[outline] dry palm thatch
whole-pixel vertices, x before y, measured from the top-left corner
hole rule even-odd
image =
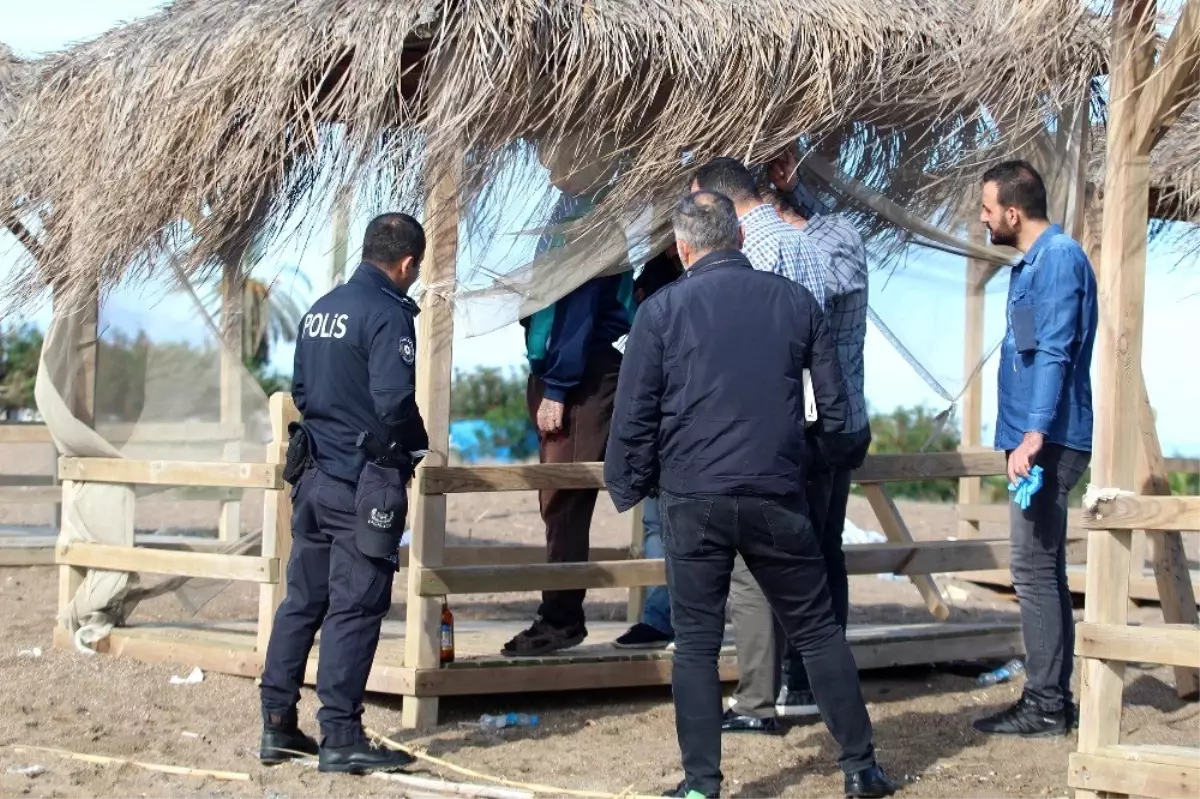
[[[1105,28],[1076,0],[344,0],[179,0],[163,11],[48,59],[43,78],[12,131],[0,164],[20,164],[19,177],[0,191],[0,208],[36,209],[48,232],[46,271],[60,289],[89,285],[98,273],[104,286],[159,269],[184,235],[193,243],[179,265],[189,275],[244,247],[250,228],[264,226],[269,239],[296,209],[333,189],[374,179],[392,203],[410,207],[419,200],[423,169],[429,163],[461,163],[464,200],[478,199],[521,142],[534,142],[543,163],[589,162],[588,184],[620,173],[603,206],[616,210],[679,191],[684,151],[702,159],[723,153],[761,161],[801,135],[842,155],[839,163],[856,174],[875,176],[918,210],[944,202],[944,186],[922,201],[916,177],[961,155],[965,145],[984,145],[982,158],[995,155],[1044,125],[1045,115],[1072,101],[1103,64]],[[969,122],[1006,119],[1003,136],[982,132],[965,142]],[[28,299],[42,279],[31,270],[4,294]]]
[[[0,150],[3,150],[5,135],[9,126],[15,121],[20,105],[33,85],[35,71],[32,63],[17,57],[7,45],[0,43]],[[11,233],[18,238],[30,253],[35,256],[39,253],[38,244],[32,235],[18,219],[7,219],[1,214],[0,219]],[[10,169],[0,160],[0,185],[6,184],[4,169]]]

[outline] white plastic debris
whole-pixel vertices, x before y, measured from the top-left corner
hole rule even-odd
[[[26,766],[14,766],[7,769],[8,774],[20,775],[32,778],[41,775],[46,771],[45,767],[38,765],[30,765]]]
[[[956,585],[946,585],[943,590],[946,599],[953,603],[963,602],[970,598],[970,592]]]
[[[170,679],[170,684],[198,684],[202,682],[204,678],[204,674],[199,667],[195,667],[187,677],[180,677],[174,674]]]
[[[18,657],[23,657],[37,659],[42,657],[44,651],[39,647],[34,646],[30,649],[23,649],[18,652]]]
[[[846,519],[844,523],[842,538],[843,545],[865,544],[876,543],[883,543],[887,540],[884,535],[876,531],[871,530],[869,531],[861,529],[850,520]]]

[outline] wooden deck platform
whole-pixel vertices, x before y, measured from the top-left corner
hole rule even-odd
[[[1140,601],[1159,602],[1159,594],[1155,574],[1148,568],[1140,578],[1135,576],[1129,581],[1129,598]],[[968,581],[983,585],[1012,588],[1011,574],[1007,569],[962,572],[955,575],[957,579]],[[1072,594],[1085,594],[1086,578],[1086,567],[1082,565],[1068,565],[1068,583]],[[1193,569],[1190,573],[1195,596],[1200,597],[1200,570]]]
[[[506,658],[498,654],[503,643],[522,629],[521,622],[465,621],[456,625],[456,662],[444,668],[415,670],[403,667],[404,622],[387,620],[367,689],[381,693],[426,696],[501,694],[528,691],[531,684],[548,691],[670,684],[672,653],[668,650],[619,650],[610,643],[628,628],[625,622],[590,622],[588,642],[567,652],[539,658]],[[1023,647],[1018,625],[999,624],[922,623],[924,624],[852,626],[849,636],[857,663],[862,670],[929,663],[935,652],[937,661],[1002,659],[1021,654]],[[116,629],[100,650],[149,662],[197,666],[208,671],[255,677],[261,672],[261,656],[255,651],[256,623],[235,621],[202,623],[146,624]],[[718,667],[723,681],[737,680],[736,656],[728,628]],[[64,630],[56,628],[56,643],[69,646]],[[305,680],[312,683],[317,665],[313,658]]]

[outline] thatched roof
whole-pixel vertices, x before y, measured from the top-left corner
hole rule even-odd
[[[1106,30],[1075,0],[494,0],[178,0],[163,11],[47,59],[44,72],[0,155],[0,169],[20,163],[14,184],[0,187],[0,208],[37,209],[47,227],[45,271],[56,285],[83,284],[99,270],[106,285],[135,271],[157,269],[186,218],[199,238],[181,265],[188,272],[207,267],[245,239],[246,226],[283,219],[311,195],[385,173],[384,188],[395,202],[418,199],[423,165],[460,159],[465,148],[464,199],[475,197],[521,140],[536,142],[544,162],[559,162],[581,142],[609,148],[594,177],[619,160],[620,178],[605,203],[615,208],[678,189],[682,152],[765,159],[801,134],[842,154],[844,166],[885,186],[900,171],[919,172],[935,151],[944,159],[988,138],[963,136],[984,106],[989,119],[1006,118],[1005,139],[990,138],[994,156],[1043,123],[1045,112],[1077,98],[1082,85],[1102,68]],[[39,280],[31,270],[16,290],[27,297]],[[846,156],[847,133],[858,154]]]
[[[0,43],[0,136],[2,136],[10,123],[15,119],[17,106],[26,89],[32,75],[28,62],[17,57],[7,45]]]

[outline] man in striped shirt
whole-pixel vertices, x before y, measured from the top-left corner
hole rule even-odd
[[[781,218],[775,207],[763,200],[753,174],[737,159],[722,157],[708,162],[697,171],[690,190],[714,191],[729,197],[734,203],[744,234],[742,250],[755,269],[774,273],[800,284],[812,294],[820,307],[825,308],[829,258],[806,234]],[[785,639],[764,595],[739,555],[736,559],[731,578],[730,600],[732,623],[738,654],[740,682],[722,721],[724,732],[782,733],[776,711]]]

